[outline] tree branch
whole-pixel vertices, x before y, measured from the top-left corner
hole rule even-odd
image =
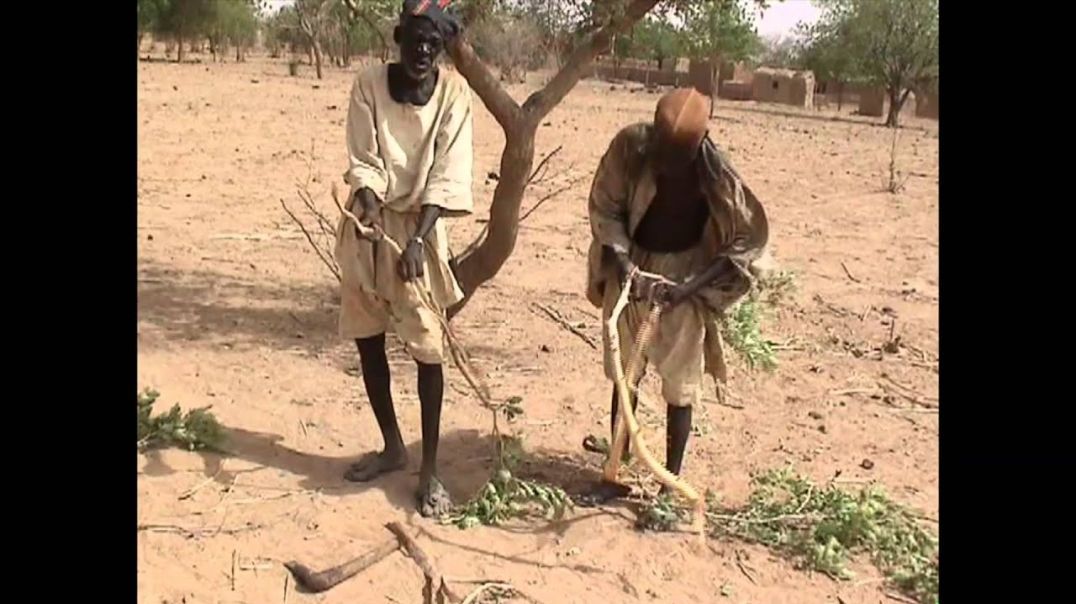
[[[343,0],[346,7],[350,12],[353,19],[357,18],[363,21],[372,29],[379,39],[381,46],[381,59],[384,64],[387,60],[389,49],[388,43],[381,30],[370,16],[367,11],[360,8],[355,0]]]
[[[448,51],[457,69],[506,133],[517,128],[521,112],[519,104],[510,96],[490,70],[477,56],[473,48],[463,35],[459,35],[449,44]]]
[[[588,65],[603,51],[609,47],[615,34],[621,33],[640,20],[657,4],[659,0],[633,0],[621,18],[613,20],[597,31],[589,35],[572,54],[564,66],[545,87],[531,95],[523,105],[523,110],[529,114],[532,120],[539,120],[545,117],[572,89],[582,77]]]

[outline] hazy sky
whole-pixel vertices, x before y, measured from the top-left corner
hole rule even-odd
[[[800,21],[812,23],[819,18],[821,11],[808,0],[786,0],[782,2],[773,2],[760,18],[756,19],[756,24],[759,35],[763,37],[782,36],[791,33]]]
[[[808,0],[785,0],[781,2],[773,2],[769,8],[756,21],[758,32],[762,37],[782,36],[791,33],[799,21],[812,22],[818,19],[821,11]],[[291,0],[269,0],[269,4],[275,8],[287,4],[292,4]]]

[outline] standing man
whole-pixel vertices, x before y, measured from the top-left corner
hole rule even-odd
[[[624,359],[629,358],[637,330],[646,317],[650,300],[666,305],[645,357],[662,380],[662,394],[667,406],[666,468],[679,475],[692,420],[692,406],[698,401],[704,372],[723,384],[726,377],[720,332],[721,314],[751,289],[753,262],[761,257],[768,240],[768,223],[762,205],[708,136],[708,102],[695,89],[676,89],[658,101],[654,122],[631,125],[618,132],[602,159],[593,182],[589,202],[589,214],[593,237],[588,259],[588,298],[608,319],[627,275],[637,268],[642,271],[633,281],[632,303],[624,310],[619,326]],[[628,487],[603,482],[582,501],[591,504],[626,495]],[[618,400],[614,387],[611,406],[612,426],[615,434]],[[604,360],[606,377],[614,380],[613,361],[607,353]],[[584,448],[597,450],[594,436],[585,439]]]
[[[347,124],[347,143],[350,167],[344,177],[350,186],[349,208],[367,225],[379,225],[387,235],[406,247],[399,257],[383,244],[362,239],[355,227],[342,218],[337,232],[336,257],[341,268],[340,335],[357,343],[365,388],[384,441],[383,451],[369,453],[350,466],[344,479],[362,483],[388,472],[404,469],[409,461],[392,402],[390,373],[385,348],[385,332],[392,327],[416,362],[421,413],[422,457],[416,500],[419,511],[425,517],[442,515],[451,507],[450,497],[437,477],[436,462],[443,395],[443,333],[438,317],[424,305],[405,281],[411,281],[430,292],[441,313],[464,297],[448,263],[450,256],[443,218],[469,214],[473,207],[471,186],[473,160],[471,95],[467,83],[457,73],[438,69],[437,61],[449,40],[460,32],[458,24],[444,9],[449,0],[406,0],[393,38],[400,48],[400,62],[370,67],[358,75],[352,89]]]

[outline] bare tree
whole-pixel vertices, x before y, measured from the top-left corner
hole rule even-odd
[[[298,20],[300,30],[307,40],[313,55],[318,80],[323,78],[323,55],[322,42],[324,38],[324,34],[330,21],[330,14],[337,0],[295,0],[294,7]]]

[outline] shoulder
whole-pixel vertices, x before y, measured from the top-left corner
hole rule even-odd
[[[743,182],[740,176],[733,166],[726,151],[718,145],[708,136],[704,139],[701,151],[704,161],[704,165],[708,168],[707,173],[713,180],[729,179]]]
[[[646,122],[639,122],[622,128],[614,137],[609,146],[607,153],[614,153],[624,158],[639,157],[645,156],[653,136],[653,125]]]
[[[645,147],[649,142],[652,136],[652,132],[653,128],[652,124],[645,122],[639,122],[625,127],[620,130],[614,138],[612,145],[621,145],[629,147]]]
[[[439,73],[444,96],[447,100],[459,102],[470,102],[471,98],[471,90],[467,81],[457,70],[443,67],[441,67]]]
[[[353,85],[353,91],[360,91],[369,96],[377,85],[387,85],[387,71],[388,67],[387,64],[375,64],[364,68],[357,73]]]

